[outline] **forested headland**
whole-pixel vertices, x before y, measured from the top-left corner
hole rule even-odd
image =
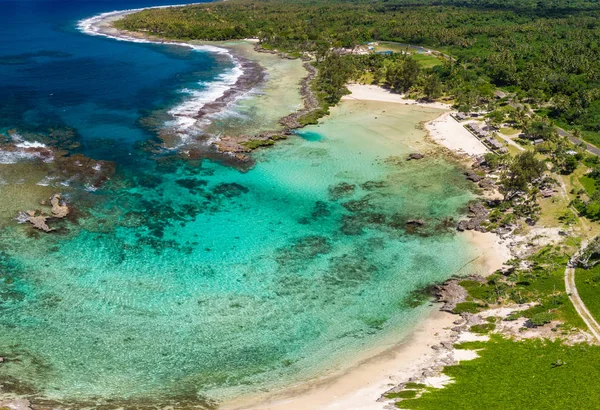
[[[600,5],[596,2],[571,0],[537,1],[454,0],[438,1],[427,0],[351,1],[332,0],[312,1],[265,0],[261,1],[237,0],[172,8],[152,9],[129,15],[116,23],[119,28],[146,32],[166,38],[212,40],[239,39],[249,37],[259,38],[263,47],[299,54],[305,52],[313,53],[324,72],[320,79],[320,87],[328,102],[334,103],[343,95],[345,81],[365,71],[377,73],[384,83],[403,92],[414,88],[423,92],[425,97],[436,97],[442,92],[455,98],[458,105],[471,106],[489,101],[493,90],[499,87],[534,105],[541,115],[550,117],[556,124],[581,131],[589,141],[600,142]],[[351,48],[367,42],[384,40],[428,46],[450,55],[455,59],[429,69],[420,69],[401,57],[338,55],[327,52],[333,48]]]

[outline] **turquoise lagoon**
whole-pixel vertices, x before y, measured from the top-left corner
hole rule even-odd
[[[48,235],[38,234],[27,226],[4,220],[0,232],[0,356],[7,358],[0,366],[0,378],[6,389],[41,403],[71,403],[76,408],[102,403],[115,407],[142,408],[156,404],[205,404],[265,389],[278,388],[325,373],[392,336],[400,340],[431,308],[413,304],[414,292],[457,273],[470,273],[475,250],[454,232],[452,218],[459,218],[473,194],[459,167],[434,151],[417,124],[440,115],[437,111],[413,107],[345,101],[330,117],[271,148],[255,153],[256,165],[246,173],[212,161],[184,161],[172,156],[153,157],[134,147],[133,141],[153,136],[130,119],[143,117],[131,104],[141,104],[148,110],[174,103],[156,98],[167,83],[172,94],[197,73],[209,79],[228,66],[204,54],[198,58],[151,45],[118,43],[98,38],[88,40],[100,50],[115,46],[126,63],[127,47],[137,50],[136,61],[144,57],[176,64],[167,77],[158,75],[136,89],[105,92],[101,118],[90,116],[84,99],[52,105],[51,99],[43,101],[57,114],[65,125],[77,129],[84,154],[117,162],[117,174],[97,192],[70,189],[67,197],[76,209],[78,220],[60,222],[61,231]],[[122,151],[95,149],[94,141],[102,132],[111,134],[114,144],[123,135]],[[16,112],[5,110],[1,121],[25,128],[28,109],[26,103]],[[27,187],[23,181],[5,178],[0,187],[0,201],[10,202],[10,184]],[[406,162],[405,155],[416,150],[429,154],[424,160]],[[410,219],[424,219],[425,226],[412,231],[405,224]],[[59,34],[79,43],[81,34],[62,30]],[[29,73],[42,69],[35,64],[59,64],[55,61],[37,61],[28,68]],[[118,71],[121,66],[107,57],[106,63]],[[1,165],[0,174],[9,173],[12,165]],[[20,90],[11,89],[16,102]],[[123,76],[131,74],[125,63]]]
[[[358,353],[395,331],[399,337],[428,310],[405,303],[411,292],[449,277],[474,257],[467,243],[445,226],[446,217],[457,217],[472,196],[458,167],[441,158],[407,162],[403,158],[423,136],[415,127],[416,121],[435,117],[438,113],[402,107],[393,114],[379,113],[377,127],[368,127],[352,102],[345,102],[323,126],[308,128],[311,138],[293,138],[258,154],[258,164],[246,174],[212,162],[193,163],[174,160],[121,175],[119,186],[101,190],[79,204],[90,213],[62,235],[32,237],[25,226],[7,227],[0,242],[3,252],[2,333],[0,337],[0,352],[11,360],[0,367],[0,376],[18,380],[48,399],[75,401],[152,398],[158,400],[195,396],[218,399],[317,375],[347,354]],[[405,222],[412,218],[426,220],[424,231],[406,233]],[[359,109],[378,110],[376,103]]]

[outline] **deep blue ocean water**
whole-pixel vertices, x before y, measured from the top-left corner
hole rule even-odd
[[[116,163],[116,174],[99,190],[91,192],[58,177],[49,185],[44,177],[56,164],[37,161],[0,165],[0,207],[35,206],[55,192],[63,193],[74,211],[71,219],[52,223],[60,230],[45,235],[13,220],[13,214],[0,220],[0,358],[0,384],[31,399],[73,403],[75,408],[111,400],[116,409],[124,401],[131,409],[167,403],[197,403],[209,398],[217,400],[309,378],[388,337],[405,333],[429,308],[410,304],[412,292],[464,269],[475,256],[464,240],[455,235],[447,218],[457,218],[473,195],[458,166],[434,154],[424,160],[407,162],[403,158],[422,142],[423,132],[416,129],[420,121],[436,118],[439,112],[404,107],[394,112],[373,102],[357,108],[349,101],[329,120],[256,155],[257,165],[246,173],[212,161],[185,161],[173,155],[154,156],[138,146],[157,135],[139,121],[179,103],[184,88],[201,89],[230,67],[230,60],[177,46],[130,43],[82,34],[75,28],[78,20],[103,12],[161,4],[148,2],[44,1],[0,1],[0,132],[15,128],[23,138],[55,128],[73,128],[82,147],[69,152]],[[408,232],[406,220],[425,219],[424,232]],[[376,110],[377,126],[370,127]]]
[[[114,145],[106,152],[98,152],[98,139],[118,139],[121,150],[130,150],[132,143],[152,137],[136,123],[139,118],[156,109],[171,105],[183,97],[179,90],[197,87],[199,82],[213,80],[223,69],[224,62],[219,63],[213,55],[193,51],[187,48],[149,44],[135,44],[86,35],[78,31],[76,23],[80,20],[103,12],[165,4],[160,1],[4,1],[0,2],[3,26],[0,32],[0,93],[2,100],[0,111],[0,129],[14,127],[43,130],[51,126],[66,126],[76,128],[83,140],[85,153],[103,159],[110,159],[114,154]]]

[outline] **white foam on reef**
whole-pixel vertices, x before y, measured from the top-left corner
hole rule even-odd
[[[20,224],[22,224],[28,222],[29,218],[29,216],[24,212],[20,211],[14,219],[15,220]]]
[[[183,89],[181,92],[189,95],[191,97],[171,109],[167,113],[175,118],[165,125],[174,127],[179,131],[190,131],[195,134],[195,130],[199,127],[196,117],[200,109],[205,105],[214,101],[223,96],[227,91],[232,88],[243,73],[240,65],[236,64],[234,67],[219,75],[215,81],[199,83],[205,87],[200,90]]]
[[[52,183],[56,178],[57,177],[46,176],[40,181],[35,185],[44,186],[50,186]]]
[[[46,148],[48,147],[44,144],[36,141],[32,142],[26,141],[25,141],[15,144],[16,147],[21,148]]]
[[[45,162],[51,162],[54,158],[50,149],[45,144],[35,141],[32,142],[24,140],[20,134],[16,133],[12,133],[10,136],[14,144],[15,149],[5,150],[0,149],[0,164],[13,164],[23,160],[28,160],[37,158],[41,158]],[[46,155],[42,155],[42,152],[34,150],[37,149],[46,149]]]
[[[184,89],[180,91],[191,96],[167,112],[174,118],[164,125],[170,128],[174,128],[182,140],[180,146],[192,137],[201,133],[201,128],[207,122],[199,122],[196,118],[199,112],[205,105],[214,101],[223,96],[228,90],[232,88],[243,73],[242,66],[236,58],[227,49],[210,45],[195,45],[187,43],[166,41],[158,41],[122,35],[112,35],[103,30],[102,23],[108,19],[135,12],[153,8],[179,7],[184,5],[170,5],[123,10],[104,13],[79,21],[77,25],[80,31],[90,35],[106,37],[121,41],[179,46],[187,47],[199,52],[210,52],[228,56],[234,64],[234,67],[219,75],[215,81],[201,83],[205,88],[201,90]]]
[[[10,151],[6,151],[0,150],[0,164],[13,164],[18,162],[19,160],[26,159],[31,158],[26,156],[25,155],[24,157],[22,152],[14,151],[16,152]]]
[[[37,153],[28,152],[20,151],[10,151],[0,150],[0,164],[14,164],[22,160],[32,159],[42,157]],[[45,158],[44,161],[49,163],[53,158]]]

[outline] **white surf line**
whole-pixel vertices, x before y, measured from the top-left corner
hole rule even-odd
[[[215,81],[202,84],[207,88],[203,90],[181,90],[181,92],[190,95],[190,99],[182,102],[167,112],[174,119],[167,122],[165,126],[174,128],[182,138],[181,143],[171,149],[176,149],[185,144],[188,138],[194,134],[200,132],[199,125],[195,117],[204,106],[222,97],[237,81],[243,74],[242,65],[228,49],[210,45],[196,45],[184,42],[168,41],[158,41],[122,35],[113,35],[102,31],[98,24],[112,17],[125,15],[149,9],[156,9],[178,7],[204,3],[191,3],[187,4],[159,6],[106,12],[80,21],[76,25],[81,32],[89,35],[106,37],[120,41],[151,44],[170,45],[186,47],[199,52],[210,52],[228,56],[234,64],[233,68],[219,75]]]

